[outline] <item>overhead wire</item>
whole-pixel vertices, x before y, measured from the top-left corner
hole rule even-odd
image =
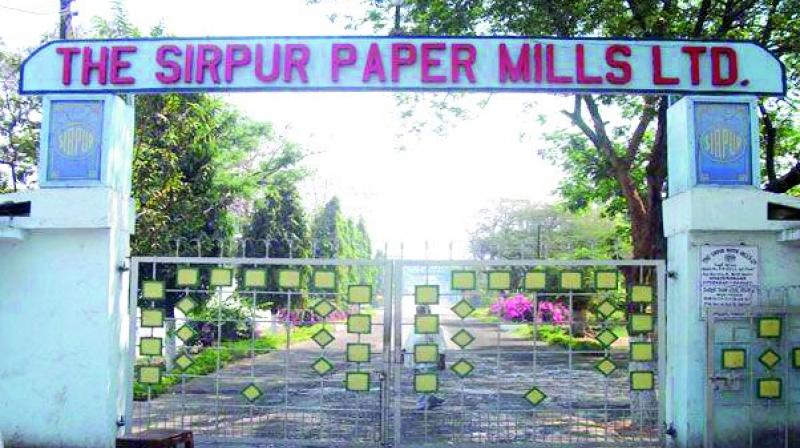
[[[51,15],[62,15],[66,13],[69,9],[63,9],[57,12],[50,12],[34,11],[16,7],[0,4],[0,9],[3,9],[34,15],[46,16]]]

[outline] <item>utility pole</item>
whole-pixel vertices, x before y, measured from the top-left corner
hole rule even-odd
[[[72,26],[72,17],[78,14],[71,11],[71,5],[74,0],[59,0],[60,21],[59,36],[60,39],[67,39],[73,37]]]
[[[390,36],[398,36],[403,34],[401,28],[401,8],[403,4],[403,0],[393,0],[392,3],[394,7],[394,27],[390,33]]]

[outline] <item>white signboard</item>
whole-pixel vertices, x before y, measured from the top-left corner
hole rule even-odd
[[[53,41],[37,49],[23,64],[20,89],[24,94],[240,91],[487,91],[609,93],[640,94],[739,94],[784,96],[786,90],[785,69],[779,60],[765,48],[747,41],[713,41],[527,37],[403,36],[358,36],[266,37],[223,37]]]
[[[758,276],[759,259],[758,248],[753,246],[702,246],[700,250],[700,291],[703,317],[707,306],[746,307],[750,305],[759,285]]]

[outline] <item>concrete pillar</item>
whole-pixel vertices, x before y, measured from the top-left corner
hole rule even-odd
[[[30,215],[0,219],[0,426],[6,446],[69,447],[113,447],[120,421],[131,398],[132,360],[129,355],[129,308],[126,262],[134,221],[130,181],[133,134],[133,106],[118,96],[108,95],[83,95],[64,98],[45,96],[39,170],[41,189],[0,196],[0,202],[30,203]]]
[[[669,275],[667,289],[667,353],[666,372],[661,376],[666,382],[666,418],[672,434],[671,445],[682,447],[703,447],[711,437],[718,447],[731,447],[740,442],[748,446],[750,426],[734,418],[715,418],[711,432],[707,433],[709,376],[707,371],[708,341],[701,290],[701,252],[704,245],[755,248],[758,253],[758,280],[761,288],[796,284],[800,273],[800,251],[779,241],[781,231],[797,225],[797,221],[771,220],[768,215],[768,203],[800,209],[800,201],[788,196],[762,192],[759,187],[760,179],[758,127],[754,98],[686,97],[669,108],[668,124],[669,197],[664,203],[664,227],[668,242],[667,270]],[[781,419],[782,405],[763,410]],[[746,415],[748,393],[742,393],[741,415]]]

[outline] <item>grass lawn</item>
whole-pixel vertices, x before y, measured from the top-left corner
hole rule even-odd
[[[250,356],[251,340],[239,340],[237,341],[223,341],[220,348],[214,347],[206,347],[196,354],[192,355],[194,362],[186,371],[182,372],[177,368],[171,372],[177,375],[164,375],[160,384],[149,385],[151,397],[155,397],[166,392],[173,386],[180,383],[181,379],[179,373],[198,376],[207,375],[216,372],[218,351],[221,367],[236,361]],[[278,333],[269,333],[255,340],[254,348],[260,351],[259,354],[263,354],[268,350],[279,350],[285,347],[287,337],[285,331]],[[323,324],[318,324],[306,327],[293,327],[290,337],[291,342],[301,342],[307,340],[321,328]],[[148,396],[148,386],[135,379],[134,384],[134,400],[141,401],[146,401]]]

